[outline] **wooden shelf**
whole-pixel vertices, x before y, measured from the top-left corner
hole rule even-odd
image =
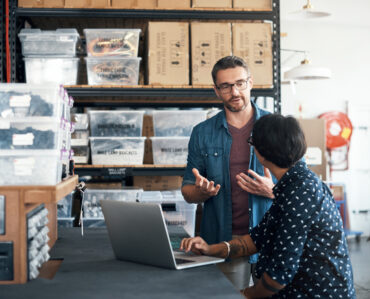
[[[73,191],[78,182],[78,176],[74,175],[58,184],[51,186],[0,186],[0,195],[5,196],[5,234],[0,236],[0,242],[13,242],[13,270],[14,276],[12,281],[0,281],[0,284],[13,284],[26,283],[28,278],[27,247],[27,214],[43,203],[48,211],[49,244],[50,249],[57,240],[57,202],[68,194]]]

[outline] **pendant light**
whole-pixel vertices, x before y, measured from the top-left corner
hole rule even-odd
[[[304,19],[308,19],[326,17],[331,15],[331,14],[327,12],[323,11],[319,11],[315,10],[311,4],[311,0],[307,0],[307,4],[303,6],[301,10],[289,13],[297,17]]]
[[[327,79],[331,78],[331,70],[327,68],[323,67],[312,66],[310,62],[306,57],[301,63],[300,65],[289,70],[284,73],[284,79],[287,80],[310,80]]]

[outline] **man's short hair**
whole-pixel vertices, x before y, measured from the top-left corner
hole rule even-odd
[[[218,60],[214,66],[212,70],[212,76],[214,84],[216,85],[216,80],[217,74],[219,70],[223,70],[231,68],[239,67],[243,67],[249,76],[250,74],[248,66],[245,61],[241,58],[236,56],[227,56]]]
[[[264,158],[281,168],[289,168],[302,158],[306,151],[307,147],[304,134],[297,120],[291,116],[286,117],[279,114],[269,114],[262,117],[255,122],[252,133],[252,141],[253,145]]]

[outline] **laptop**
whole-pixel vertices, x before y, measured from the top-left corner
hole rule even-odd
[[[225,259],[202,255],[198,255],[177,250],[173,250],[162,210],[161,205],[157,203],[149,203],[129,202],[109,200],[101,200],[100,202],[108,231],[109,236],[114,253],[117,259],[145,264],[172,269],[183,269],[223,262]]]

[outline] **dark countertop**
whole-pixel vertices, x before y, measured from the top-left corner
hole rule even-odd
[[[69,228],[67,229],[59,229],[59,238],[51,252],[51,258],[65,258],[58,271],[52,280],[39,278],[22,285],[0,285],[0,298],[5,299],[24,298],[83,299],[106,298],[159,298],[163,299],[170,298],[243,298],[217,267],[216,265],[203,266],[184,270],[172,270],[115,260],[106,229],[85,229],[85,236],[81,237],[80,228]]]

